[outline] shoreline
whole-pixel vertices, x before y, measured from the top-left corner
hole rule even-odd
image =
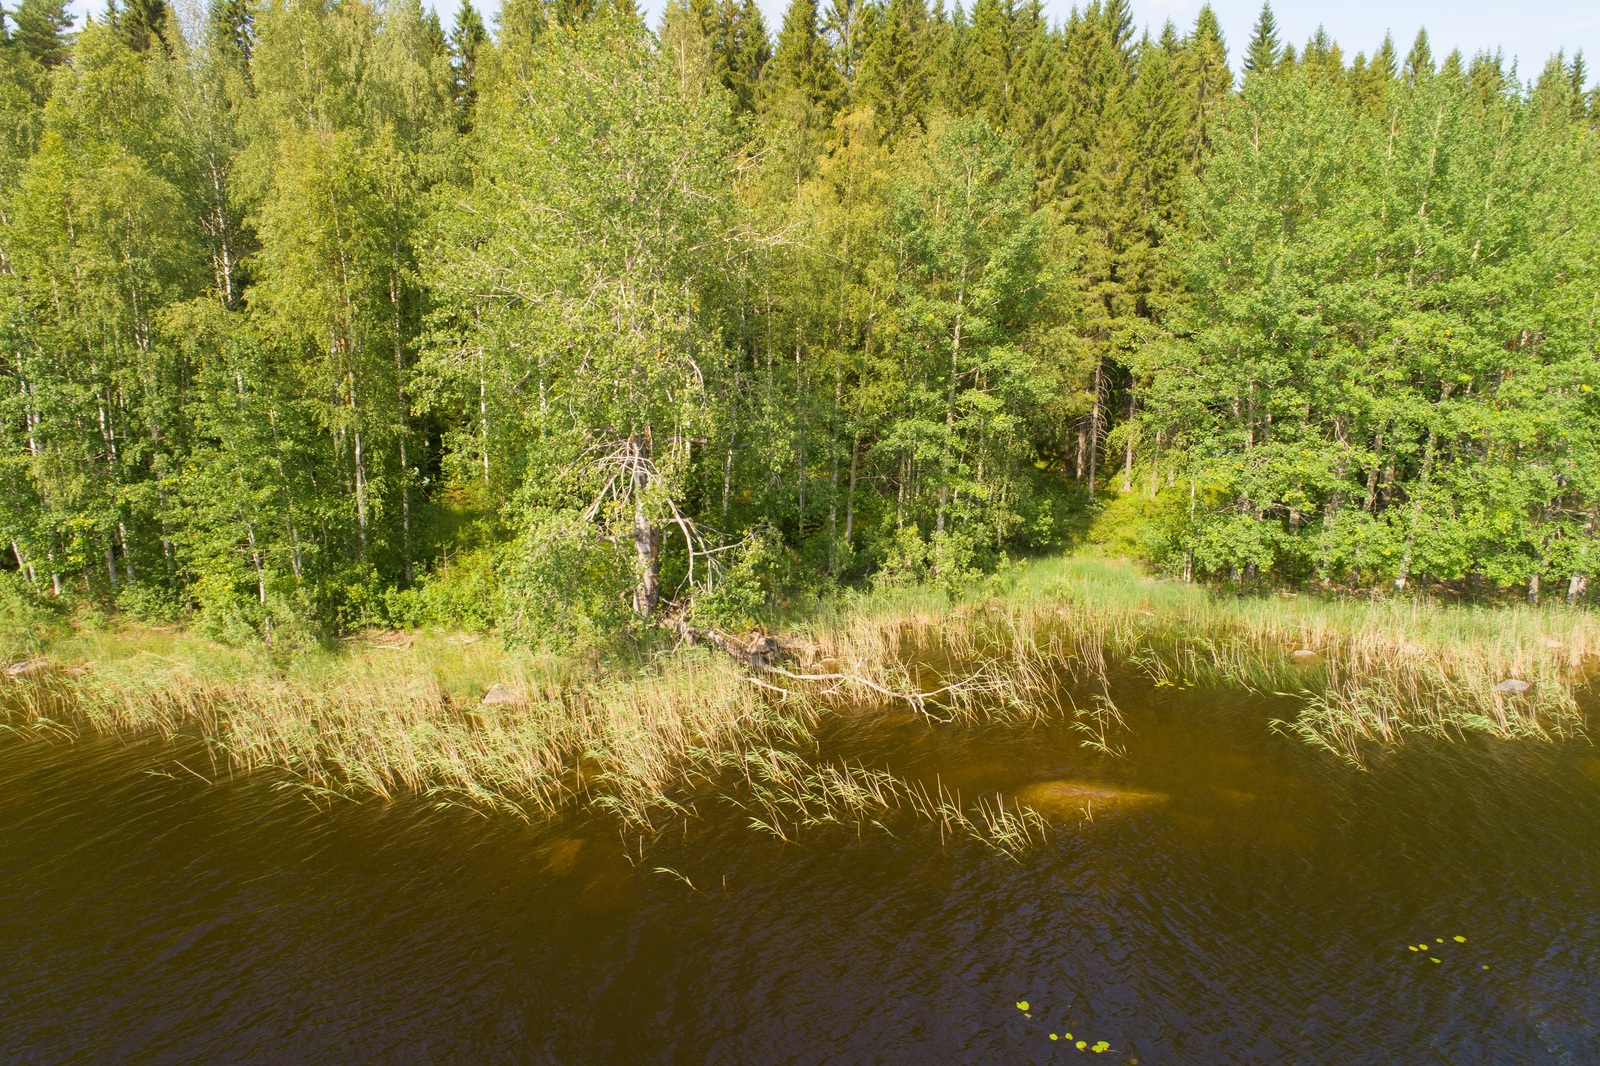
[[[429,632],[369,632],[325,648],[275,658],[266,648],[228,648],[182,632],[121,626],[46,642],[37,667],[0,681],[1,714],[15,730],[49,736],[91,731],[196,734],[239,770],[275,766],[314,787],[351,796],[426,795],[526,818],[550,817],[577,804],[608,810],[627,824],[647,828],[657,811],[674,809],[688,782],[762,752],[806,749],[824,713],[883,700],[874,690],[925,695],[929,721],[961,725],[1077,716],[1090,747],[1115,755],[1119,719],[1112,676],[1131,668],[1159,685],[1208,685],[1297,697],[1300,714],[1277,726],[1354,763],[1415,733],[1556,741],[1584,735],[1589,669],[1600,654],[1600,627],[1583,608],[1460,607],[1409,600],[1350,602],[1308,596],[1239,598],[1139,574],[1128,562],[1074,554],[1013,565],[957,597],[924,586],[842,597],[786,625],[793,669],[758,677],[718,649],[684,646],[642,655],[565,657],[506,648],[491,636]],[[1525,692],[1507,692],[1506,681],[1526,682]]]

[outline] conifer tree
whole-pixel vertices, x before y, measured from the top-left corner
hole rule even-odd
[[[458,125],[462,132],[470,132],[478,93],[477,79],[480,54],[487,44],[488,35],[481,17],[469,0],[463,0],[455,20],[448,42],[452,75],[452,96],[458,117]]]
[[[755,110],[762,71],[771,56],[771,46],[760,10],[753,0],[721,0],[717,7],[711,31],[713,64],[723,86],[732,96],[733,110],[736,115],[749,115]]]
[[[1244,58],[1245,72],[1262,74],[1270,72],[1284,55],[1277,31],[1276,22],[1269,2],[1264,2],[1254,27]]]
[[[821,28],[830,46],[841,82],[848,88],[853,87],[866,47],[870,41],[878,9],[875,0],[830,0],[823,15]]]
[[[1197,172],[1210,145],[1210,128],[1232,89],[1232,73],[1227,64],[1227,51],[1220,24],[1208,3],[1202,7],[1193,30],[1181,47],[1177,77],[1186,105],[1184,120],[1184,151],[1191,169]]]
[[[70,31],[74,21],[67,9],[66,0],[23,0],[12,16],[16,24],[14,39],[24,52],[46,67],[53,67],[66,60],[73,37]]]
[[[169,13],[165,0],[128,0],[115,23],[117,31],[129,48],[137,53],[147,51],[154,45],[169,47],[167,42]]]
[[[926,120],[930,98],[929,57],[929,18],[925,0],[890,0],[880,19],[874,27],[871,40],[863,54],[854,87],[853,99],[875,109],[886,140],[891,140],[910,127],[920,127]]]
[[[1341,78],[1345,71],[1342,51],[1328,34],[1325,28],[1319,25],[1312,37],[1308,40],[1300,61],[1308,71],[1316,75],[1333,80]]]
[[[809,173],[820,155],[841,92],[838,77],[825,41],[820,34],[815,0],[791,0],[773,56],[764,68],[760,91],[759,120],[765,140],[783,155],[771,169],[783,173],[783,183],[797,188]]]
[[[1063,41],[1061,35],[1050,29],[1039,0],[1032,0],[1019,19],[1020,28],[1017,58],[1015,62],[1015,88],[1010,115],[1010,128],[1017,137],[1024,159],[1030,163],[1035,179],[1035,202],[1043,204],[1058,199],[1064,192],[1064,177],[1057,168],[1061,158],[1058,146],[1070,108],[1065,96]]]
[[[1358,59],[1350,74],[1350,82],[1356,98],[1367,111],[1381,113],[1386,109],[1389,96],[1396,85],[1399,71],[1397,54],[1391,34],[1386,34],[1383,41],[1369,61]]]
[[[240,60],[239,69],[247,74],[253,47],[253,18],[247,0],[213,0],[208,13],[208,22],[211,46],[220,49],[232,60]]]
[[[1429,39],[1425,27],[1419,31],[1406,58],[1403,71],[1404,81],[1408,87],[1415,88],[1434,74],[1435,70]]]
[[[964,71],[967,81],[965,96],[967,106],[985,115],[993,128],[1006,129],[1013,127],[1013,111],[1016,101],[1015,69],[1021,57],[1025,30],[1021,23],[1013,0],[976,0],[971,11],[971,23],[964,51]]]

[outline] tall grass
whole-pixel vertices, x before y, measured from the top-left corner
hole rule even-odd
[[[1585,725],[1577,699],[1600,648],[1600,627],[1587,609],[1561,606],[1454,606],[1419,599],[1357,600],[1305,595],[1239,597],[1141,575],[1127,562],[1080,554],[1011,568],[961,597],[919,587],[840,599],[803,624],[820,661],[875,672],[880,682],[908,684],[969,670],[988,682],[950,705],[958,717],[1023,717],[1051,712],[1066,683],[1090,690],[1088,714],[1103,740],[1116,707],[1109,680],[1115,670],[1134,667],[1159,683],[1198,682],[1297,696],[1302,708],[1289,727],[1308,740],[1357,761],[1368,744],[1394,742],[1410,731],[1453,736],[1475,731],[1509,739],[1571,737]],[[1526,694],[1507,694],[1500,685],[1511,678],[1531,683]]]
[[[1600,649],[1600,629],[1586,609],[1446,607],[1417,600],[1349,601],[1302,596],[1234,597],[1142,576],[1126,563],[1077,555],[1012,567],[961,595],[919,587],[840,597],[790,625],[797,666],[788,675],[752,676],[720,652],[691,648],[621,663],[508,651],[493,640],[456,635],[373,633],[339,649],[279,659],[260,649],[229,649],[174,631],[134,629],[72,635],[49,648],[55,668],[6,679],[0,697],[14,727],[65,736],[80,728],[200,734],[216,755],[218,770],[276,767],[330,792],[392,796],[407,792],[533,818],[583,804],[611,811],[625,823],[647,828],[709,780],[731,783],[762,825],[781,836],[817,823],[865,825],[900,810],[1013,851],[1034,832],[1027,812],[970,807],[863,769],[819,767],[793,753],[813,750],[821,713],[886,693],[939,693],[919,707],[953,721],[1023,721],[1072,710],[1091,745],[1114,753],[1118,723],[1114,677],[1133,668],[1159,683],[1198,682],[1297,696],[1301,710],[1285,727],[1349,759],[1415,732],[1449,735],[1477,732],[1505,738],[1562,738],[1581,732],[1584,668]],[[1498,686],[1509,677],[1532,683],[1525,695],[1506,695]],[[492,684],[504,702],[482,702]]]
[[[339,654],[308,654],[279,664],[261,653],[220,648],[190,638],[147,632],[94,638],[79,668],[13,683],[8,702],[22,725],[57,731],[77,721],[99,731],[157,730],[170,735],[198,731],[224,763],[242,771],[272,765],[322,789],[388,797],[407,791],[531,817],[552,813],[580,798],[613,810],[629,821],[647,822],[694,763],[746,744],[780,744],[810,730],[812,712],[804,701],[766,699],[731,662],[696,649],[612,673],[592,662],[507,653],[492,642],[413,637],[404,648],[391,638],[359,641]],[[485,705],[479,700],[492,681],[510,701]]]

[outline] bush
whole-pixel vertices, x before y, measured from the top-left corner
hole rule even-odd
[[[601,645],[613,642],[625,629],[631,616],[631,593],[637,580],[630,543],[606,543],[593,524],[567,511],[536,510],[520,535],[505,551],[498,569],[500,631],[506,641],[536,647]]]
[[[750,533],[710,590],[696,593],[691,606],[691,615],[698,623],[724,629],[739,629],[754,626],[763,610],[769,606],[783,577],[785,557],[783,546],[777,533],[767,526],[760,526]]]
[[[14,571],[0,571],[0,657],[9,660],[25,657],[37,650],[51,630],[62,621],[59,605],[38,595],[22,574]]]
[[[412,627],[435,626],[449,629],[482,632],[492,629],[498,622],[501,596],[496,554],[491,548],[481,548],[462,555],[421,576],[411,588],[389,590],[385,597],[386,613],[392,623]]]
[[[118,592],[116,602],[118,612],[135,621],[155,625],[172,625],[182,621],[187,610],[181,596],[168,589],[139,582],[123,584]]]

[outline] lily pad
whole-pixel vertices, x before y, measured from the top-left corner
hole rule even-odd
[[[1025,1001],[1018,1001],[1016,1004],[1017,1009],[1025,1012],[1029,1010],[1029,1002]]]

